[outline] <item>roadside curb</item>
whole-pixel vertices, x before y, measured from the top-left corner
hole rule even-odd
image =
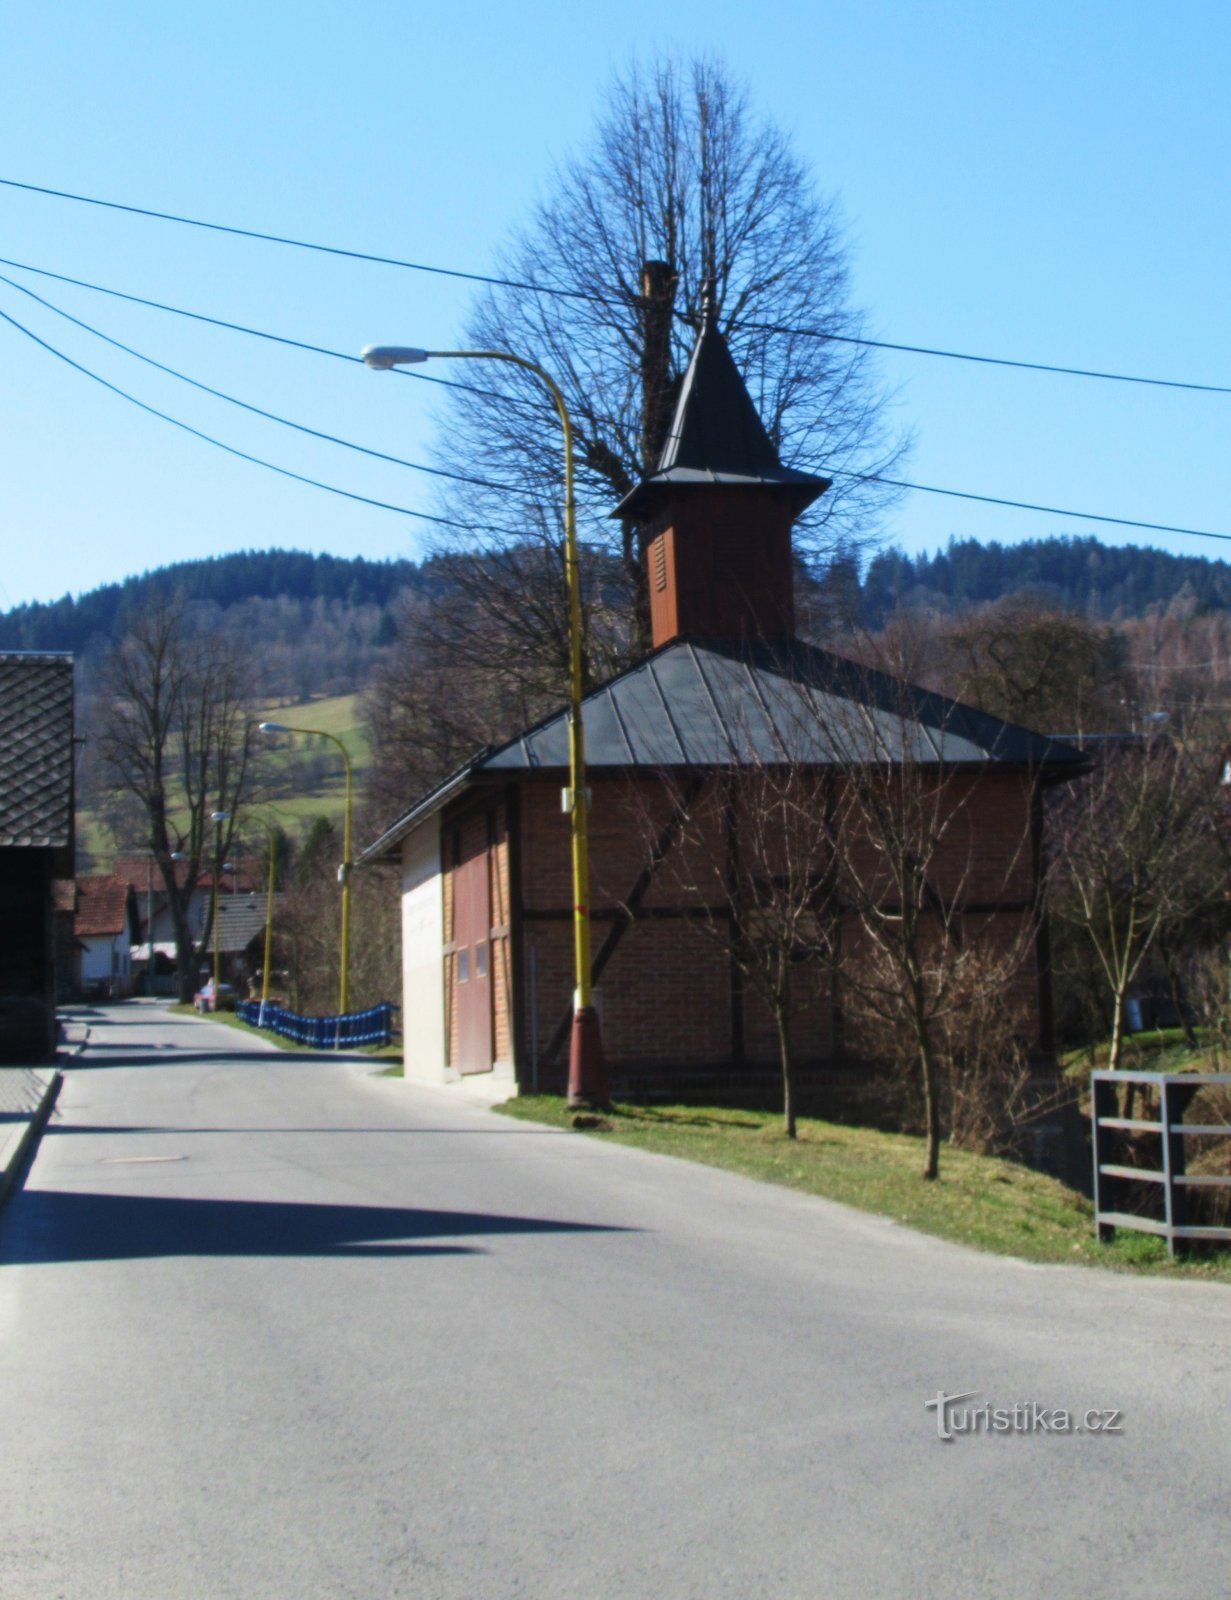
[[[13,1124],[6,1134],[0,1137],[0,1207],[4,1204],[17,1185],[17,1181],[48,1120],[63,1083],[63,1074],[57,1070],[52,1073],[45,1086],[39,1103],[27,1120]]]

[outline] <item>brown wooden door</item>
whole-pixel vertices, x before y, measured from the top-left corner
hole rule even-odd
[[[458,1069],[462,1074],[491,1071],[493,1061],[489,880],[487,852],[482,852],[457,865],[454,875],[455,917],[454,943],[455,990],[458,1019]]]

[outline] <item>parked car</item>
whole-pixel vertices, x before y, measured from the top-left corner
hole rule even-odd
[[[210,1012],[220,1009],[234,1009],[236,994],[234,986],[225,982],[219,983],[217,998],[215,1002],[213,979],[211,979],[194,995],[193,1002],[194,1008],[199,1012]]]

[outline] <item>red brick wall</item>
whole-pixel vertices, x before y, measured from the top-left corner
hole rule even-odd
[[[734,1052],[731,967],[722,917],[666,918],[654,912],[723,903],[722,868],[727,848],[717,805],[676,846],[656,872],[634,925],[627,928],[598,983],[606,1051],[616,1072],[649,1063],[729,1064]],[[521,895],[524,910],[521,990],[527,1037],[518,1077],[529,1082],[530,1012],[534,1010],[541,1082],[552,1080],[544,1056],[553,1032],[570,1010],[573,990],[569,827],[561,808],[559,783],[524,782],[520,797]],[[1028,783],[1017,773],[958,775],[940,800],[951,820],[931,878],[941,894],[960,893],[967,902],[1029,901],[1033,892]],[[596,954],[613,924],[609,913],[627,899],[679,796],[678,784],[651,779],[604,779],[592,772],[590,827],[592,946]],[[800,1063],[824,1061],[835,1051],[834,998],[827,983],[815,978],[815,999],[793,1022],[793,1045]],[[777,1063],[778,1049],[771,1014],[747,980],[742,995],[744,1045],[748,1062]],[[977,938],[992,940],[1028,921],[1028,912],[969,919]],[[1029,1015],[1037,1015],[1037,977],[1032,946],[1013,990]],[[850,821],[846,849],[866,851]],[[536,969],[532,1008],[529,981],[531,948]],[[841,794],[830,798],[841,815]]]

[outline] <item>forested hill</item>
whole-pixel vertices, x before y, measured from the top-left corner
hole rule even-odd
[[[394,602],[407,590],[425,591],[449,582],[445,568],[433,563],[383,562],[269,549],[183,562],[55,602],[27,604],[0,615],[0,650],[66,650],[77,655],[86,682],[108,646],[123,636],[129,621],[158,593],[184,596],[203,625],[232,637],[251,648],[261,691],[270,695],[336,694],[359,689],[396,637]],[[1231,564],[1147,548],[1106,546],[1094,538],[1053,538],[1009,546],[972,540],[954,541],[942,552],[912,557],[893,549],[875,555],[859,574],[854,559],[836,562],[821,585],[839,585],[847,598],[857,591],[864,624],[876,630],[899,604],[952,610],[1029,589],[1054,603],[1099,619],[1137,616],[1182,596],[1203,609],[1231,609]]]
[[[122,635],[127,615],[147,604],[154,594],[183,595],[190,601],[215,605],[223,612],[243,601],[284,599],[300,603],[321,602],[355,608],[371,606],[384,610],[403,589],[420,587],[424,579],[420,567],[410,561],[378,562],[282,550],[246,552],[178,563],[90,591],[75,598],[68,594],[54,602],[24,604],[0,615],[0,650],[68,650],[79,654]]]
[[[988,601],[1022,590],[1031,589],[1062,606],[1100,619],[1140,615],[1153,605],[1165,606],[1182,593],[1204,608],[1231,608],[1231,565],[1223,561],[1171,554],[1157,549],[1105,545],[1093,537],[1066,537],[1034,540],[1010,546],[970,539],[952,542],[934,555],[909,556],[892,549],[873,557],[859,582],[864,622],[878,627],[898,604],[937,602],[949,608]]]

